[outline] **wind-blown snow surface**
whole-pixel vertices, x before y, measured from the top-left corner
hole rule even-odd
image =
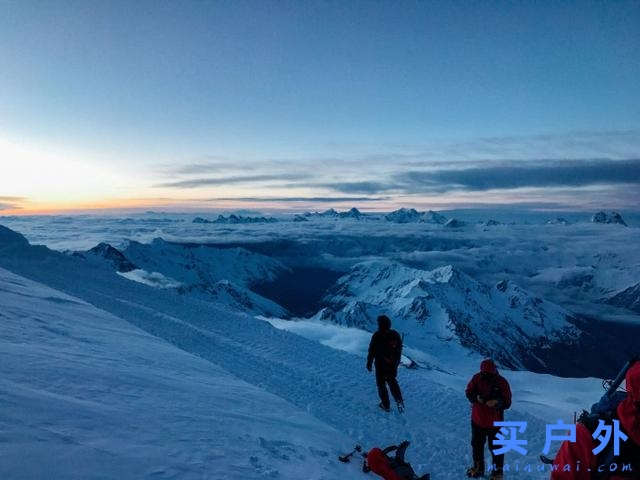
[[[386,414],[378,409],[373,377],[364,370],[362,341],[349,352],[346,339],[325,346],[310,334],[291,333],[202,297],[185,295],[174,289],[159,289],[121,277],[111,264],[30,245],[20,234],[0,228],[0,266],[15,273],[0,272],[0,302],[9,306],[2,319],[0,393],[10,407],[0,413],[3,429],[3,462],[12,479],[20,476],[27,454],[30,468],[37,469],[39,459],[51,468],[68,468],[66,474],[77,471],[61,458],[89,462],[78,467],[78,472],[110,478],[248,478],[363,478],[356,465],[338,464],[336,453],[356,441],[367,447],[384,446],[408,438],[412,443],[408,456],[418,471],[431,471],[435,478],[462,478],[470,460],[469,404],[462,392],[480,357],[471,353],[450,362],[431,351],[417,359],[429,368],[401,369],[400,378],[407,404],[406,415]],[[546,423],[571,419],[573,411],[590,405],[601,393],[599,379],[566,380],[523,372],[504,372],[514,387],[514,404],[506,418],[528,421],[529,454],[524,457],[508,454],[507,461],[537,466]],[[25,478],[52,478],[43,471],[28,471]],[[541,478],[539,473],[522,473],[518,478]],[[31,282],[35,280],[59,291],[53,291]],[[60,471],[59,478],[73,478]]]
[[[268,478],[360,478],[358,471],[335,463],[337,451],[352,444],[346,436],[278,397],[238,379],[217,365],[179,349],[134,327],[127,322],[75,298],[0,269],[0,294],[2,334],[0,338],[0,446],[0,478],[22,479],[165,478],[259,479]]]

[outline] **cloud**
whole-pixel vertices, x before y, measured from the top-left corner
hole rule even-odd
[[[22,209],[22,207],[14,204],[4,203],[5,202],[0,202],[0,211],[7,210],[15,210]]]
[[[0,196],[0,201],[25,201],[26,199],[26,197],[14,196]]]
[[[366,194],[373,194],[391,191],[398,188],[398,186],[384,183],[383,182],[367,181],[360,181],[356,182],[341,182],[313,185],[313,186],[325,188],[345,193]]]
[[[562,158],[566,159],[605,158],[620,160],[634,158],[640,150],[640,129],[628,130],[570,132],[562,134],[548,134],[536,135],[483,137],[457,142],[437,142],[423,147],[407,145],[397,147],[409,153],[388,155],[388,160],[405,158],[405,164],[421,164],[425,166],[435,166],[443,161],[450,163],[455,162],[497,160],[504,159],[525,160],[533,158]]]
[[[204,200],[209,202],[220,201],[231,201],[254,202],[316,202],[321,203],[344,202],[361,202],[380,201],[387,200],[389,197],[331,197],[329,196],[325,197],[322,196],[318,197],[219,197],[211,198]]]
[[[7,210],[18,210],[24,208],[19,204],[26,202],[28,198],[16,196],[0,196],[0,211]]]
[[[179,167],[170,169],[171,174],[185,175],[202,174],[216,172],[226,171],[238,168],[238,163],[229,161],[228,162],[210,163],[200,163],[188,164],[180,166]]]
[[[491,202],[549,202],[576,206],[591,198],[618,206],[632,204],[640,182],[640,129],[623,131],[575,132],[553,135],[533,135],[473,138],[461,141],[435,141],[420,145],[361,145],[331,146],[315,155],[303,154],[299,157],[254,157],[248,158],[211,155],[188,159],[183,165],[172,165],[154,187],[183,190],[221,186],[238,187],[233,193],[245,196],[216,198],[221,201],[270,202],[314,202],[321,203],[390,200],[401,202],[424,200],[433,201],[471,202],[488,191],[493,192]],[[266,184],[274,198],[263,197]]]
[[[606,160],[566,161],[541,161],[536,164],[520,162],[516,164],[458,169],[447,169],[432,171],[409,171],[397,174],[393,177],[399,184],[404,185],[404,189],[411,192],[460,190],[481,191],[498,189],[513,189],[531,187],[581,187],[593,185],[632,184],[640,184],[640,159],[626,160]]]
[[[631,185],[640,185],[640,159],[622,160],[599,159],[571,160],[560,160],[554,159],[530,160],[500,160],[468,163],[448,164],[449,168],[415,169],[415,167],[404,171],[399,167],[395,172],[381,173],[378,180],[305,183],[296,182],[286,185],[287,188],[320,188],[348,194],[403,194],[407,195],[426,194],[440,194],[453,191],[480,192],[490,190],[511,190],[529,188],[559,188],[572,189],[596,186],[605,186],[620,190]]]
[[[301,180],[310,178],[310,174],[262,174],[260,175],[255,175],[233,176],[213,178],[197,178],[157,184],[153,187],[166,188],[194,188],[208,186],[249,183],[258,183],[274,181],[291,180]]]

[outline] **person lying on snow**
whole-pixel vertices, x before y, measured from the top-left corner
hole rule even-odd
[[[418,477],[410,464],[405,461],[405,454],[406,450],[409,445],[409,441],[404,441],[397,446],[390,446],[382,450],[376,447],[371,449],[365,456],[365,460],[363,466],[363,470],[366,474],[370,471],[375,473],[385,480],[429,480],[430,476],[428,473]],[[392,457],[388,455],[395,450],[395,455]]]
[[[597,415],[583,414],[576,425],[576,442],[564,441],[553,462],[554,469],[551,474],[551,480],[591,480],[600,479],[619,480],[640,479],[640,361],[636,361],[628,370],[625,377],[626,383],[626,395],[622,401],[609,412],[603,412]],[[611,438],[604,450],[595,455],[592,450],[598,446],[598,442],[594,441],[593,434],[597,427],[599,420],[604,420],[610,427],[614,419],[620,421],[620,430],[629,437],[625,442],[620,441],[620,450],[618,456],[614,456],[613,447],[614,439]],[[623,471],[623,465],[629,465],[630,469]],[[615,470],[611,471],[615,463]]]

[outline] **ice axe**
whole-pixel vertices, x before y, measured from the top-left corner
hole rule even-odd
[[[345,455],[339,456],[338,458],[342,463],[346,463],[350,462],[352,456],[356,454],[356,453],[360,453],[362,451],[362,447],[359,445],[355,445],[354,450],[351,452]]]
[[[615,379],[611,380],[603,381],[603,386],[607,392],[603,395],[610,399],[620,386],[625,379],[626,374],[630,368],[634,365],[634,363],[640,360],[640,357],[636,355],[631,357],[627,363],[622,368]]]

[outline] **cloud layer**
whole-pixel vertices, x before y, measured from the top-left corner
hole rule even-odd
[[[606,207],[634,207],[640,192],[640,130],[600,132],[577,132],[561,135],[545,135],[481,138],[465,141],[432,143],[428,145],[345,146],[333,145],[333,151],[323,155],[286,158],[254,157],[247,159],[213,155],[196,158],[165,170],[165,181],[160,181],[152,187],[165,190],[165,195],[186,191],[196,192],[199,201],[291,204],[297,202],[329,204],[347,202],[385,202],[377,207],[435,202],[448,205],[491,204],[531,204],[544,203],[574,207],[588,202]]]
[[[255,184],[276,181],[299,180],[305,179],[311,176],[307,174],[285,174],[239,175],[241,176],[235,176],[199,178],[161,183],[154,186],[164,188],[175,188],[186,189],[209,186],[214,186],[236,184]]]
[[[24,197],[12,196],[0,196],[0,211],[7,210],[18,210],[22,209],[22,204],[28,200]]]

